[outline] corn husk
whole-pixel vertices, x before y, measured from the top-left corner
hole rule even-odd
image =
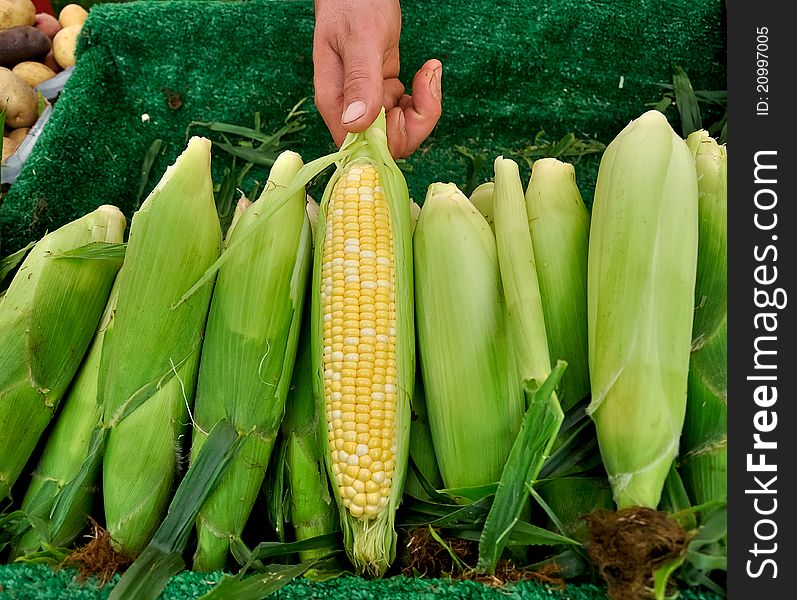
[[[181,459],[181,447],[194,394],[201,344],[213,287],[211,280],[183,303],[180,298],[220,256],[221,232],[214,201],[210,169],[210,140],[193,136],[186,147],[133,217],[125,262],[119,274],[117,307],[114,328],[106,333],[98,381],[99,398],[104,410],[103,427],[108,430],[102,466],[103,496],[107,528],[113,540],[131,554],[139,554],[163,519]]]
[[[697,249],[697,183],[692,155],[685,143],[672,129],[660,112],[650,110],[624,128],[606,149],[599,168],[590,231],[588,266],[588,306],[589,354],[592,400],[588,410],[596,425],[601,454],[619,509],[634,505],[657,507],[667,474],[676,455],[684,418],[694,301],[694,290]]]
[[[0,304],[0,498],[6,498],[54,414],[61,399],[77,371],[99,322],[117,272],[122,262],[118,256],[90,258],[67,255],[93,242],[122,243],[126,219],[115,206],[102,206],[94,211],[44,236],[23,261]]]

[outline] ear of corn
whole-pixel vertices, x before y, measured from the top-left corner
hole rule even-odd
[[[219,271],[213,295],[201,357],[195,405],[192,457],[196,457],[214,424],[226,417],[245,438],[243,447],[200,512],[197,523],[198,541],[193,570],[210,571],[224,568],[231,538],[240,537],[261,486],[283,415],[296,352],[302,311],[312,254],[309,223],[305,211],[305,194],[302,188],[260,228],[247,246],[239,251]],[[289,184],[303,164],[298,154],[286,150],[276,158],[262,196],[240,216],[229,239],[233,242],[238,231],[244,231],[260,217],[262,208],[271,201],[275,192]]]
[[[495,238],[503,292],[506,304],[508,334],[513,352],[516,356],[518,371],[521,381],[534,380],[539,387],[551,372],[551,367],[545,323],[524,194],[517,164],[513,161],[500,156],[494,161],[495,183],[493,194],[493,207],[495,222]]]
[[[90,347],[82,364],[63,401],[63,406],[45,446],[22,503],[21,509],[48,523],[56,497],[79,472],[88,454],[93,431],[102,421],[102,407],[97,398],[97,387],[103,341],[107,330],[112,327],[118,288],[114,286]],[[61,547],[69,545],[85,527],[87,515],[91,512],[96,473],[99,464],[95,464],[91,474],[71,503],[63,524],[49,531],[49,537],[43,540],[35,529],[29,530],[15,547],[14,554],[20,557],[37,550],[45,544]]]
[[[481,184],[473,190],[469,198],[471,202],[486,220],[492,230],[495,231],[494,219],[493,196],[495,186],[494,182],[490,181]]]
[[[20,266],[0,305],[0,499],[7,496],[51,418],[85,354],[109,296],[112,283],[122,261],[115,258],[92,260],[58,256],[93,242],[121,243],[125,225],[124,216],[115,206],[103,206],[45,236],[35,246]]]
[[[425,394],[423,388],[422,379],[419,372],[416,377],[412,407],[412,420],[410,428],[409,454],[410,458],[423,477],[437,490],[444,486],[438,465],[433,443],[426,404]],[[415,498],[426,499],[428,495],[414,471],[408,470],[405,492]]]
[[[106,332],[98,381],[99,398],[104,408],[104,427],[109,430],[103,457],[103,495],[107,530],[115,541],[134,555],[142,550],[163,518],[180,458],[180,442],[189,419],[189,407],[193,398],[202,337],[212,291],[212,279],[182,304],[178,302],[182,295],[219,256],[221,241],[220,226],[214,202],[210,168],[210,140],[194,137],[133,217],[125,262],[119,274],[117,307],[114,328]]]
[[[394,528],[395,511],[401,498],[406,468],[414,371],[414,347],[410,205],[405,180],[387,151],[384,112],[364,133],[350,136],[342,148],[355,147],[359,149],[344,156],[328,185],[320,205],[313,283],[313,361],[316,378],[315,390],[324,418],[325,459],[338,506],[346,551],[357,571],[381,576],[395,557],[396,534]]]
[[[445,487],[456,488],[489,484],[498,480],[523,416],[524,399],[506,339],[505,310],[495,240],[486,220],[454,184],[433,183],[429,188],[414,235],[415,295],[420,360],[433,443]]]
[[[697,244],[697,184],[693,158],[684,141],[674,133],[661,112],[649,111],[623,129],[607,148],[599,168],[590,232],[588,270],[588,299],[589,355],[592,398],[589,411],[596,424],[601,455],[619,508],[636,505],[656,508],[669,469],[676,455],[684,417],[692,325]]]
[[[589,394],[589,372],[587,350],[587,268],[589,216],[578,189],[573,166],[550,157],[534,161],[530,181],[526,193],[528,216],[550,356],[552,360],[562,359],[568,363],[558,391],[558,397],[565,411]]]
[[[324,418],[313,396],[313,378],[309,310],[304,320],[298,353],[282,426],[283,438],[286,449],[285,467],[289,490],[290,519],[297,542],[333,532],[339,529],[336,507],[325,468],[323,446],[327,441],[320,438],[319,434]],[[299,553],[303,561],[322,557],[329,553],[328,549],[304,550]]]
[[[699,227],[694,326],[692,330],[692,351],[689,369],[687,407],[682,440],[681,466],[685,484],[694,503],[701,504],[714,500],[722,500],[727,498],[727,159],[725,146],[720,145],[703,130],[688,135],[687,143],[695,156],[699,195],[698,206]]]

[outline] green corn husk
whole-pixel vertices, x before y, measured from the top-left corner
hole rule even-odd
[[[395,415],[395,466],[387,504],[374,518],[356,517],[345,506],[333,472],[330,444],[324,444],[324,455],[328,474],[339,511],[345,550],[357,572],[381,577],[395,558],[397,537],[394,526],[396,509],[401,501],[407,467],[410,423],[410,401],[412,397],[415,372],[415,346],[412,255],[412,236],[409,195],[404,177],[392,158],[387,146],[385,110],[365,132],[347,135],[337,161],[337,169],[328,183],[321,201],[317,227],[312,292],[312,317],[314,392],[324,417],[320,435],[327,440],[326,409],[323,374],[322,273],[323,247],[326,231],[327,212],[334,186],[349,164],[357,162],[372,163],[377,169],[388,204],[393,247],[395,281],[396,365],[397,396]]]
[[[424,478],[436,489],[443,488],[443,483],[434,448],[422,380],[419,372],[416,376],[412,408],[413,415],[410,430],[409,454],[411,459]],[[428,495],[414,471],[409,469],[404,492],[418,499],[428,499]]]
[[[122,263],[120,258],[89,259],[80,257],[58,258],[62,254],[94,242],[121,243],[126,223],[123,214],[115,207],[106,205],[44,236],[23,261],[0,304],[0,499],[7,497],[57,408],[62,397],[78,369],[106,305],[114,278]]]
[[[605,477],[566,476],[540,481],[535,484],[535,489],[551,510],[558,520],[558,524],[549,519],[548,528],[555,531],[559,524],[564,528],[564,534],[585,544],[589,542],[589,534],[584,516],[598,509],[612,510],[613,505],[612,492],[608,482]]]
[[[695,313],[692,334],[692,351],[689,369],[687,405],[682,441],[681,471],[684,477],[684,483],[693,502],[697,504],[727,499],[727,158],[725,146],[721,146],[702,129],[689,135],[686,141],[694,156],[698,180],[698,210],[699,224],[697,270],[695,293]]]
[[[507,314],[507,326],[512,349],[516,357],[520,381],[534,380],[538,386],[546,380],[551,371],[551,367],[543,308],[537,274],[524,194],[517,164],[513,161],[499,156],[494,162],[494,180],[493,203],[496,247]],[[559,400],[554,392],[553,399]]]
[[[471,202],[486,220],[493,232],[495,232],[494,212],[493,195],[495,186],[494,182],[490,181],[481,184],[474,189],[469,198]]]
[[[70,505],[67,515],[60,526],[53,527],[49,521],[56,497],[79,472],[90,451],[92,433],[102,420],[102,405],[98,403],[97,385],[103,344],[106,332],[112,328],[118,293],[118,285],[112,288],[109,299],[90,347],[82,364],[62,403],[63,407],[50,434],[21,505],[22,510],[43,521],[48,528],[48,537],[43,537],[34,529],[27,531],[14,549],[13,556],[23,556],[39,550],[45,544],[61,547],[70,545],[86,525],[92,506],[97,473],[99,464],[95,464]]]
[[[693,314],[697,242],[697,182],[692,154],[661,113],[650,110],[624,128],[607,148],[600,164],[593,207],[588,260],[588,301],[589,353],[592,400],[588,410],[596,425],[600,449],[618,508],[635,505],[657,507],[667,474],[676,455],[684,419]]]
[[[589,394],[589,373],[587,349],[587,266],[589,223],[590,217],[577,188],[573,166],[553,158],[547,158],[534,161],[530,180],[526,193],[528,215],[544,316],[550,356],[553,360],[561,359],[569,364],[563,376],[557,395],[565,412]]]
[[[194,571],[211,571],[224,569],[231,539],[240,537],[261,487],[283,415],[295,357],[311,256],[310,226],[305,211],[305,194],[302,188],[259,229],[248,245],[219,270],[211,304],[201,358],[195,403],[192,458],[196,457],[213,425],[225,417],[245,438],[243,447],[200,512],[197,522],[198,539],[194,562]],[[303,165],[301,156],[286,150],[276,159],[261,197],[241,215],[228,239],[230,243],[260,217],[263,207],[271,201],[275,191],[288,185]]]
[[[133,217],[125,262],[119,274],[119,292],[114,329],[106,332],[97,387],[104,410],[104,427],[108,430],[103,460],[103,495],[107,528],[114,541],[131,554],[140,553],[164,517],[180,458],[181,439],[184,435],[194,391],[203,333],[213,288],[211,279],[186,301],[180,303],[181,295],[220,257],[221,231],[214,201],[210,169],[210,140],[193,136],[183,151]]]
[[[242,194],[237,203],[229,226],[226,232],[223,244],[224,249],[229,244],[232,238],[232,233],[245,212],[253,203],[247,197]]]
[[[304,320],[296,362],[282,426],[283,440],[285,447],[285,473],[289,487],[290,520],[297,542],[339,530],[337,513],[323,461],[323,441],[317,435],[324,421],[313,396],[313,379],[311,355],[310,321],[309,316]],[[302,561],[320,558],[329,553],[329,549],[316,549],[298,552]]]
[[[433,183],[429,188],[414,236],[417,324],[421,369],[434,448],[444,484],[448,488],[470,487],[498,481],[523,417],[524,399],[508,347],[504,306],[495,240],[485,219],[454,184]]]

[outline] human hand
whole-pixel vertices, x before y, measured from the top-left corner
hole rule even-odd
[[[427,60],[412,80],[412,96],[404,93],[404,86],[399,80],[399,42],[401,27],[401,14],[398,0],[315,0],[315,26],[313,50],[315,95],[315,103],[336,144],[340,146],[348,132],[361,132],[372,124],[383,105],[386,112],[388,147],[395,158],[409,156],[432,131],[441,114],[441,90],[442,64],[436,59]]]

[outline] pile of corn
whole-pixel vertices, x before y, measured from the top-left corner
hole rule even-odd
[[[559,359],[568,365],[554,398],[566,412],[586,398],[617,507],[658,507],[667,475],[680,452],[687,491],[696,504],[723,498],[725,486],[725,379],[708,359],[725,352],[725,150],[703,131],[680,139],[660,113],[649,111],[623,129],[607,149],[601,163],[591,216],[580,198],[572,166],[550,158],[535,162],[525,192],[517,163],[500,156],[494,162],[494,180],[467,197],[453,184],[432,183],[419,214],[385,142],[384,115],[365,133],[349,136],[339,153],[307,165],[294,153],[286,150],[275,163],[262,196],[253,203],[243,200],[224,239],[215,207],[208,140],[195,137],[133,217],[124,247],[125,218],[107,205],[45,236],[28,254],[0,301],[0,497],[13,497],[35,524],[13,544],[12,557],[74,542],[90,514],[103,522],[117,546],[134,555],[142,552],[163,519],[181,469],[195,459],[217,421],[228,419],[243,440],[243,446],[198,514],[194,569],[224,569],[233,543],[251,519],[266,520],[254,510],[274,453],[284,453],[291,520],[298,541],[341,529],[346,553],[358,572],[381,576],[396,558],[396,512],[405,491],[419,488],[408,476],[408,455],[438,489],[482,486],[498,482],[527,408],[524,389],[542,385]],[[304,185],[333,161],[337,166],[319,205],[307,202]],[[69,506],[53,509],[71,481]]]

